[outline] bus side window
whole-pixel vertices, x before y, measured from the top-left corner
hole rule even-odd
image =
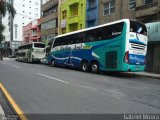
[[[83,43],[85,39],[85,33],[83,32],[78,34],[77,35],[77,39],[76,43]]]
[[[76,43],[77,35],[75,34],[70,36],[71,40],[70,38],[70,44],[75,44]]]
[[[93,42],[95,40],[94,31],[89,30],[89,31],[86,32],[86,38],[85,42]]]

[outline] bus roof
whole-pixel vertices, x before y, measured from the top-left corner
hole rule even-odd
[[[74,34],[86,31],[91,30],[102,27],[109,25],[116,24],[117,23],[126,21],[127,22],[130,20],[128,19],[124,19],[120,20],[108,23],[100,25],[93,27],[80,30],[72,32],[71,32],[64,34],[56,36],[55,38],[57,38],[65,36]],[[135,19],[135,21],[136,21],[136,20]]]

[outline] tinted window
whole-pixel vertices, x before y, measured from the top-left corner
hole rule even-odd
[[[147,35],[147,31],[146,26],[141,23],[134,21],[130,21],[130,32],[133,32],[145,35]]]
[[[92,42],[96,40],[96,31],[94,30],[90,30],[86,32],[86,37],[85,42]]]
[[[39,48],[45,48],[45,44],[35,43],[34,42],[34,47]]]
[[[73,34],[72,36],[71,34],[68,40],[70,44],[75,44],[77,39],[77,34]]]
[[[77,39],[76,43],[83,43],[85,40],[85,32],[80,32],[82,33],[77,34]]]
[[[124,22],[120,23],[119,23],[107,26],[102,27],[97,29],[95,35],[96,33],[97,39],[98,40],[103,40],[112,39],[121,35],[123,29],[124,23]]]
[[[122,23],[118,23],[113,25],[106,26],[92,30],[89,30],[87,31],[74,34],[62,37],[56,38],[54,43],[53,47],[64,45],[75,44],[77,43],[90,42],[102,40],[112,39],[121,35],[123,29],[124,23],[125,22],[120,22]]]

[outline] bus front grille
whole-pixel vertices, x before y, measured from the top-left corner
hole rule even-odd
[[[131,46],[132,48],[137,49],[145,50],[146,46],[144,45],[132,43]]]

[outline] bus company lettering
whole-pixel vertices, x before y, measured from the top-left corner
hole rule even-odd
[[[112,32],[112,35],[120,35],[122,33],[120,32]]]
[[[142,57],[135,55],[131,55],[130,53],[129,58],[129,60],[132,61],[137,61],[139,63],[144,63],[145,61],[144,57]]]

